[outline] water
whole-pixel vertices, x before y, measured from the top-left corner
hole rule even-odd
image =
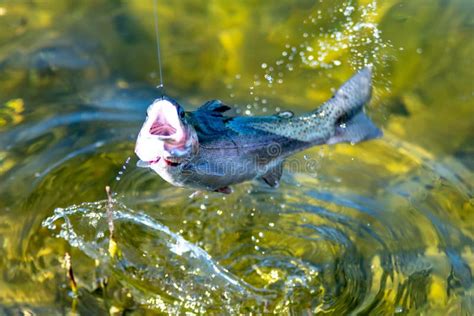
[[[44,315],[71,313],[88,314],[164,312],[223,313],[269,312],[307,314],[409,314],[468,315],[473,313],[474,223],[473,173],[474,77],[472,70],[474,11],[471,1],[293,1],[261,3],[158,1],[165,91],[191,109],[213,97],[236,106],[242,115],[309,110],[324,101],[338,85],[365,63],[375,65],[374,96],[367,113],[385,130],[384,139],[361,144],[313,148],[288,160],[280,188],[275,191],[255,181],[235,186],[233,195],[208,193],[190,198],[191,190],[174,188],[147,170],[135,168],[134,141],[149,103],[159,94],[152,1],[117,3],[103,0],[77,3],[57,2],[0,3],[0,307],[0,314],[33,313]],[[111,248],[105,189],[108,184],[112,188],[115,248]],[[63,265],[65,254],[69,252],[78,290],[72,290]]]

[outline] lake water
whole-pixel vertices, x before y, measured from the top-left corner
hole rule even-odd
[[[473,315],[474,221],[474,3],[468,0],[224,1],[157,1],[165,91],[191,110],[213,98],[235,107],[240,115],[259,115],[289,110],[300,113],[314,109],[331,96],[335,89],[365,64],[374,65],[374,93],[366,112],[384,130],[384,138],[352,146],[348,144],[315,147],[295,156],[287,164],[279,189],[271,189],[256,181],[236,185],[231,196],[212,192],[190,199],[192,190],[172,187],[153,172],[135,167],[134,143],[149,104],[160,95],[152,1],[12,1],[0,2],[0,314],[89,314],[216,313],[353,314],[388,315]],[[78,290],[73,289],[65,268],[65,253],[69,254]],[[107,209],[113,214],[114,241],[111,245]],[[108,204],[105,186],[112,188],[113,202]]]

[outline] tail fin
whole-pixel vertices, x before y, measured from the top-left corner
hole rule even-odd
[[[354,115],[345,117],[344,116],[344,120],[337,121],[335,125],[335,131],[333,136],[328,139],[327,144],[333,144],[343,142],[357,143],[363,141],[381,137],[383,132],[378,128],[373,123],[366,114],[360,111]]]
[[[355,143],[383,136],[382,133],[366,115],[363,111],[363,106],[370,100],[371,94],[371,68],[367,67],[357,73],[344,84],[328,102],[318,109],[318,111],[324,111],[327,115],[330,122],[334,127],[333,135],[327,140],[327,144],[333,144],[341,142],[346,142]]]

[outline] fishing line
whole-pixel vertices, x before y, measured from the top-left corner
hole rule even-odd
[[[160,83],[157,87],[157,88],[162,90],[164,87],[162,71],[161,57],[160,48],[160,41],[158,23],[158,9],[157,0],[153,0],[154,6],[154,22],[156,39],[157,51],[157,58],[159,71]]]

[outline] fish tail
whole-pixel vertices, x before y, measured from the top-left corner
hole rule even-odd
[[[371,68],[367,67],[360,71],[342,85],[333,97],[315,112],[319,115],[323,115],[327,118],[327,122],[331,131],[330,136],[325,143],[332,144],[344,142],[356,143],[367,140],[380,137],[382,136],[382,131],[374,125],[374,124],[364,112],[364,105],[370,100],[372,87],[371,82]]]

